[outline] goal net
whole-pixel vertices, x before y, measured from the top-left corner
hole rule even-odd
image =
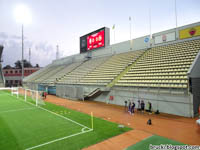
[[[45,103],[42,96],[42,92],[40,91],[33,90],[29,89],[21,88],[22,87],[18,88],[18,95],[20,95],[24,100],[25,101],[33,104],[37,106],[44,105],[45,105]]]
[[[0,95],[6,95],[4,94],[9,95],[11,94],[12,95],[17,95],[17,90],[12,88],[2,87],[0,87]]]
[[[17,87],[12,87],[11,90],[11,94],[12,96],[16,95],[18,99],[19,97],[19,92]]]

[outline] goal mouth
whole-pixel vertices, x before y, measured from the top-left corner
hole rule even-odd
[[[37,106],[45,105],[45,103],[43,99],[43,94],[42,96],[43,92],[42,91],[38,91],[24,88],[20,87],[14,87],[10,88],[3,89],[5,90],[9,90],[11,91],[11,95],[14,96],[16,96],[18,98],[24,99],[24,101],[31,103]]]
[[[7,119],[9,123],[12,123],[12,119],[7,118],[9,117],[13,118],[14,115],[21,117],[23,117],[22,121],[17,121],[15,130],[19,130],[24,127],[28,124],[30,124],[30,120],[33,120],[34,123],[29,126],[32,134],[30,134],[27,132],[22,132],[23,137],[30,136],[34,141],[35,137],[34,131],[40,134],[41,139],[36,142],[31,142],[26,145],[22,145],[23,149],[27,150],[39,148],[45,146],[51,145],[58,143],[63,140],[69,139],[73,137],[81,135],[86,134],[93,131],[90,127],[90,116],[84,114],[77,115],[73,110],[69,110],[60,106],[46,102],[42,101],[42,92],[37,91],[28,89],[21,88],[20,86],[16,88],[8,88],[0,90],[0,95],[2,98],[0,101],[2,105],[9,106],[6,108],[0,110],[0,114],[5,114]],[[44,129],[42,130],[38,130],[38,126]],[[48,128],[44,127],[47,122]],[[83,115],[85,118],[79,118]],[[46,138],[47,134],[49,135],[49,138]],[[46,106],[39,106],[44,104]],[[4,144],[7,145],[9,148],[9,144]],[[37,101],[37,106],[35,105]],[[8,137],[13,135],[9,135]]]
[[[2,87],[4,88],[0,88],[0,95],[3,94],[12,94],[12,88],[8,88]]]

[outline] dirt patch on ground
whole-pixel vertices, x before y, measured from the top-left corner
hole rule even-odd
[[[118,149],[123,149],[145,138],[154,134],[166,137],[170,139],[178,141],[186,144],[195,145],[200,145],[200,127],[196,123],[197,118],[190,118],[175,116],[176,115],[160,114],[158,115],[145,113],[145,114],[137,112],[133,115],[131,115],[125,111],[124,107],[115,105],[98,102],[90,101],[75,101],[64,99],[54,96],[48,95],[46,101],[59,105],[65,106],[65,107],[82,112],[89,114],[93,112],[94,116],[99,117],[104,119],[131,127],[135,129],[124,134],[115,137],[92,146],[87,149],[111,149],[112,145],[116,145]],[[150,117],[153,123],[151,126],[147,125],[147,121]],[[127,136],[131,136],[130,140],[127,141]],[[140,138],[139,134],[140,135],[148,135]],[[121,144],[117,144],[119,140]],[[140,134],[137,132],[141,132]]]

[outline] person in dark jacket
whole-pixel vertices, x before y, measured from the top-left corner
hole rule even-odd
[[[135,104],[136,103],[132,102],[131,109],[131,115],[133,115],[134,114]]]
[[[129,110],[126,109],[128,109],[127,102],[127,100],[124,101],[125,105],[125,112]]]
[[[140,111],[141,109],[141,103],[139,99],[138,102],[138,106],[137,110]]]
[[[130,114],[131,112],[131,101],[129,99],[128,111]]]
[[[151,114],[152,112],[152,103],[151,102],[147,102],[149,103],[149,110],[148,110]]]
[[[144,112],[145,106],[145,104],[143,100],[141,102],[141,108],[142,112]]]

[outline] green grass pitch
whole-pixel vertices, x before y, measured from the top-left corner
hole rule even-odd
[[[27,149],[42,150],[78,150],[84,148],[102,141],[109,138],[120,134],[127,131],[131,130],[131,128],[126,127],[123,129],[118,128],[118,124],[113,123],[99,118],[94,118],[94,130],[91,130],[91,116],[80,112],[75,111],[59,106],[49,103],[45,103],[45,105],[38,107],[24,101],[22,96],[18,100],[16,96],[11,96],[10,92],[0,91],[0,150],[23,150]],[[28,101],[31,101],[31,98],[28,98]]]
[[[150,144],[155,145],[165,144],[178,145],[185,145],[185,144],[172,140],[170,140],[170,139],[155,135],[154,135],[150,137],[135,144],[127,148],[126,150],[148,150],[150,149],[149,145],[150,147]]]

